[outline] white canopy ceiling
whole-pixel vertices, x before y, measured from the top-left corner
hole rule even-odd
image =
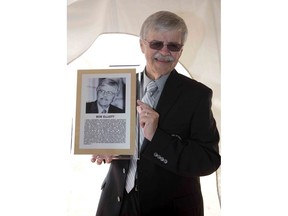
[[[126,33],[138,36],[139,34],[141,25],[147,16],[159,10],[168,10],[174,12],[182,17],[188,25],[189,33],[180,61],[188,71],[193,78],[209,86],[214,91],[213,104],[213,111],[220,130],[220,86],[221,82],[220,77],[220,6],[221,8],[220,0],[181,0],[177,1],[173,0],[155,0],[151,1],[135,0],[68,0],[67,13],[67,63],[69,64],[79,57],[91,47],[99,35],[105,33]],[[117,50],[116,46],[113,52]]]

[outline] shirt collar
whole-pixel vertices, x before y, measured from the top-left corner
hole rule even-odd
[[[102,113],[104,111],[102,110],[106,110],[106,113],[108,113],[109,107],[107,107],[107,109],[103,109],[99,104],[97,104],[98,108],[98,113]]]
[[[168,74],[160,76],[161,77],[156,80],[155,81],[159,91],[162,92],[163,89],[166,82],[166,81],[171,73],[168,73]],[[153,81],[146,75],[146,68],[144,71],[144,78],[143,85],[145,92],[146,90],[146,88],[149,83],[149,82]]]

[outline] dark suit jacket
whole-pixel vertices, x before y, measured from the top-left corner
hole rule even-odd
[[[87,102],[86,105],[86,113],[98,113],[98,111],[97,100],[93,102]],[[121,109],[111,104],[109,107],[108,113],[124,113],[124,110]]]
[[[219,136],[215,121],[212,114],[211,107],[212,90],[198,82],[182,75],[173,70],[166,83],[155,110],[160,114],[158,128],[151,142],[145,139],[141,150],[140,159],[138,162],[138,189],[142,216],[164,215],[183,216],[187,215],[192,216],[203,216],[203,203],[199,177],[211,174],[219,168],[221,159],[218,150]],[[96,216],[118,216],[125,187],[126,176],[129,166],[129,161],[121,160],[115,160],[111,163],[109,171],[102,185],[102,192]]]

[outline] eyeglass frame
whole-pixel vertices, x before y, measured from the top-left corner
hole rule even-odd
[[[166,44],[162,41],[154,40],[150,41],[150,42],[145,39],[141,39],[144,41],[148,43],[150,48],[154,50],[161,50],[165,45],[169,51],[174,52],[178,52],[182,50],[180,49],[182,49],[184,45],[182,44],[181,44],[174,42],[169,42]],[[171,45],[174,45],[179,46],[179,50],[177,47],[177,50],[172,50],[168,47]],[[157,48],[153,47],[155,48],[152,47],[153,43],[161,43],[161,47]]]
[[[106,91],[102,89],[98,88],[97,87],[97,92],[103,95],[111,96],[115,96],[117,93],[116,91],[115,93],[111,91]]]

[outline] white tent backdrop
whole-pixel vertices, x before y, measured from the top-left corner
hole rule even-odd
[[[68,0],[67,15],[67,62],[70,63],[86,51],[94,42],[99,35],[103,33],[126,33],[134,35],[139,35],[141,25],[147,16],[159,10],[169,10],[181,16],[187,22],[189,33],[180,61],[189,72],[193,78],[209,86],[214,91],[213,104],[213,111],[220,130],[220,83],[221,85],[220,69],[220,0],[181,0],[177,1],[173,0],[155,0],[151,1],[129,0]],[[116,46],[113,51],[118,49]]]
[[[188,26],[189,33],[180,62],[177,66],[177,70],[187,76],[190,76],[212,88],[214,93],[213,100],[213,111],[220,133],[220,113],[220,10],[220,0],[182,0],[178,1],[172,0],[155,0],[151,1],[129,0],[68,0],[67,13],[67,57],[68,69],[76,82],[76,73],[77,69],[107,68],[112,65],[136,65],[137,72],[143,70],[145,63],[145,59],[140,50],[138,37],[141,25],[145,18],[156,11],[163,10],[168,10],[174,12],[184,18]],[[95,213],[100,193],[100,186],[107,172],[108,165],[98,166],[89,162],[91,156],[71,156],[71,188],[69,196],[68,212],[69,216],[90,215]],[[205,216],[220,216],[220,206],[217,191],[221,186],[216,184],[220,182],[220,178],[216,179],[216,173],[209,176],[201,178],[205,209]],[[110,34],[112,33],[122,33],[120,34]]]

